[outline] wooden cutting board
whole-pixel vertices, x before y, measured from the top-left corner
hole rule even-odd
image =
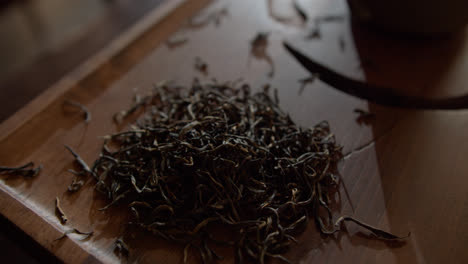
[[[305,23],[298,17],[289,1],[250,1],[172,0],[148,16],[104,50],[45,92],[0,126],[0,165],[20,165],[29,161],[44,164],[44,170],[37,178],[29,179],[1,176],[0,181],[0,212],[65,263],[96,262],[181,263],[182,247],[139,233],[129,242],[131,252],[128,259],[121,259],[114,254],[114,241],[125,230],[126,208],[118,207],[103,212],[97,210],[108,202],[93,190],[94,182],[90,179],[81,191],[74,194],[65,193],[73,177],[66,171],[73,167],[73,159],[64,148],[64,144],[71,146],[90,164],[97,157],[103,141],[99,137],[123,129],[112,122],[112,114],[130,106],[135,91],[143,94],[151,89],[152,84],[164,80],[175,80],[182,84],[189,84],[195,76],[204,82],[214,78],[221,81],[242,78],[256,89],[267,82],[279,90],[280,105],[302,126],[310,126],[327,119],[345,153],[353,152],[340,165],[342,184],[335,198],[334,215],[350,214],[371,224],[401,235],[412,232],[406,243],[397,244],[373,239],[352,224],[348,225],[348,232],[332,237],[321,237],[312,223],[299,238],[299,244],[285,255],[295,263],[468,263],[468,253],[465,248],[468,243],[468,173],[466,132],[468,128],[468,111],[410,111],[377,106],[341,93],[318,81],[307,86],[301,95],[299,80],[309,76],[283,49],[282,41],[286,39],[314,58],[349,76],[401,89],[409,94],[439,97],[467,92],[468,48],[466,31],[447,40],[418,41],[394,39],[351,25],[345,1],[307,0],[298,1],[309,14],[309,22]],[[266,61],[250,55],[250,42],[259,31],[270,33],[267,54],[274,62],[275,74],[271,79],[268,75],[270,68]],[[62,104],[68,99],[81,102],[92,112],[92,121],[86,126],[79,112],[65,111]],[[320,39],[307,40],[306,35],[314,28],[313,18],[340,14],[342,20],[320,24]],[[211,22],[189,28],[183,24],[194,14],[199,21],[224,8],[229,12],[217,22]],[[94,235],[85,241],[74,235],[54,242],[64,231],[74,227],[84,231],[94,230]],[[367,125],[356,122],[355,107],[375,112],[376,118]],[[55,215],[54,197],[59,197],[69,220],[65,226],[61,225]],[[195,57],[202,57],[209,65],[209,76],[204,76],[194,70]],[[165,44],[169,37],[173,40],[187,40],[176,47]],[[224,263],[234,262],[226,250]],[[193,255],[190,263],[200,261]]]

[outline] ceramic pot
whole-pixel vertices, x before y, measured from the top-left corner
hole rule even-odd
[[[468,24],[468,0],[347,0],[353,16],[360,21],[384,28],[390,31],[422,35],[433,35],[451,33],[462,29]]]

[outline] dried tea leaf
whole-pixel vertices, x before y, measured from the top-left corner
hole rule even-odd
[[[72,181],[72,182],[68,187],[68,191],[71,192],[75,192],[79,190],[84,184],[84,182],[85,181],[79,180],[76,178],[75,177]]]
[[[288,262],[281,254],[297,243],[295,236],[304,231],[307,222],[312,218],[322,233],[330,235],[338,231],[325,225],[334,225],[331,221],[330,199],[336,186],[336,165],[342,157],[342,147],[338,146],[327,122],[322,122],[308,129],[299,127],[279,106],[279,95],[277,90],[270,91],[270,86],[265,86],[258,92],[252,93],[248,85],[240,85],[236,82],[215,82],[204,84],[196,81],[188,88],[174,86],[164,83],[157,85],[145,101],[145,112],[128,130],[106,136],[104,140],[114,143],[111,151],[104,143],[101,154],[93,164],[92,171],[96,177],[96,189],[108,197],[109,203],[103,210],[117,203],[124,205],[132,215],[131,224],[151,234],[184,246],[183,259],[188,262],[189,249],[194,248],[203,261],[209,263],[221,258],[213,249],[215,244],[234,248],[238,263],[249,257],[258,264],[273,258]],[[128,254],[128,248],[121,238],[116,243],[116,251]],[[219,239],[216,232],[219,228],[229,235]],[[327,214],[322,221],[318,208]]]
[[[346,43],[343,37],[344,36],[339,36],[338,40],[338,44],[341,52],[345,52],[346,47]]]
[[[317,76],[316,75],[312,75],[310,76],[299,80],[300,85],[301,84],[298,94],[301,95],[303,92],[306,86],[313,83],[317,78]]]
[[[297,0],[293,0],[293,6],[298,15],[299,15],[304,22],[308,21],[308,16],[307,14],[300,5]]]
[[[90,168],[84,160],[70,147],[66,145],[65,144],[65,148],[74,156],[75,160],[78,164],[83,170],[91,175],[94,175]]]
[[[355,110],[353,111],[359,115],[356,119],[356,120],[360,125],[363,124],[367,124],[365,125],[372,123],[374,120],[375,122],[376,115],[365,110],[356,108]]]
[[[321,39],[322,35],[321,30],[317,25],[313,27],[312,27],[309,32],[307,36],[306,35],[306,39],[310,40],[315,39]]]
[[[273,77],[275,73],[275,66],[272,58],[267,51],[269,44],[268,40],[269,34],[268,32],[258,32],[254,39],[251,42],[251,44],[250,55],[259,60],[263,60],[267,62],[270,66],[270,70],[268,74],[268,76]]]
[[[125,242],[124,244],[123,238],[119,238],[115,241],[114,246],[115,244],[115,249],[114,249],[118,254],[128,256],[129,252],[129,249]]]
[[[217,27],[221,25],[222,18],[224,17],[228,17],[229,15],[229,11],[227,7],[222,7],[206,15],[202,14],[191,18],[188,22],[187,28],[191,29],[195,29],[204,27],[212,23]]]
[[[315,20],[320,22],[321,23],[325,22],[326,23],[340,22],[344,22],[346,18],[346,15],[340,14],[331,14],[329,15],[323,15],[315,17]]]
[[[55,202],[55,213],[57,217],[63,225],[67,223],[68,219],[65,214],[63,210],[60,205],[60,201],[58,197],[56,197]]]
[[[189,39],[186,37],[180,37],[174,36],[169,38],[168,38],[165,43],[169,49],[173,49],[183,45],[187,43],[188,43]]]
[[[205,75],[208,75],[208,64],[201,59],[202,58],[196,57],[195,60],[195,66],[194,64],[195,69]]]
[[[35,168],[33,168],[34,166],[34,162],[30,162],[26,164],[18,167],[14,167],[0,166],[0,175],[15,175],[27,177],[33,177],[38,175],[41,171],[43,167],[43,165],[42,164]]]
[[[342,22],[345,20],[346,16],[342,15],[321,15],[323,16],[318,16],[313,19],[313,22],[312,27],[309,31],[309,34],[305,38],[309,40],[314,39],[321,39],[322,35],[322,25],[325,23]],[[341,42],[340,45],[342,44]]]
[[[68,234],[77,234],[85,236],[83,238],[83,239],[87,239],[88,238],[94,234],[94,231],[86,232],[81,231],[75,228],[73,228],[73,229],[65,231],[63,235],[60,237],[54,240],[55,241],[60,240],[66,237],[67,237]]]
[[[410,236],[409,232],[407,236],[404,236],[400,237],[372,226],[365,223],[350,216],[342,216],[336,221],[335,226],[338,227],[342,224],[341,223],[350,221],[355,223],[360,226],[372,232],[377,238],[387,240],[399,240],[404,239]]]
[[[183,253],[183,262],[184,264],[188,263],[188,252],[191,245],[189,242],[184,248]]]
[[[85,122],[88,123],[91,121],[91,112],[83,105],[77,102],[69,100],[67,100],[63,103],[66,105],[69,105],[77,108],[81,110],[84,114]]]

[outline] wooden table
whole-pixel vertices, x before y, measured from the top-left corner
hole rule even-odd
[[[64,143],[73,146],[88,163],[96,158],[102,142],[98,137],[118,130],[111,120],[112,114],[130,105],[134,87],[141,93],[149,90],[152,83],[172,78],[183,84],[189,84],[193,77],[209,80],[193,70],[196,55],[208,62],[210,76],[220,80],[232,80],[242,77],[257,90],[261,84],[270,83],[279,90],[280,104],[301,126],[311,126],[322,120],[328,120],[344,152],[355,151],[340,164],[342,183],[339,193],[341,198],[333,209],[335,216],[349,214],[381,228],[403,235],[410,231],[411,235],[402,245],[366,238],[355,225],[347,224],[348,232],[332,237],[320,237],[313,223],[299,238],[300,243],[285,256],[298,263],[468,263],[468,183],[468,164],[465,160],[468,155],[468,144],[465,140],[468,121],[468,111],[421,111],[396,109],[374,105],[342,93],[320,82],[312,83],[300,96],[298,80],[309,75],[283,50],[282,41],[286,39],[311,56],[346,75],[397,88],[408,94],[440,97],[467,92],[468,46],[466,31],[446,40],[401,40],[368,31],[350,23],[347,6],[342,0],[321,0],[299,1],[311,18],[325,15],[346,14],[345,21],[322,24],[322,39],[305,40],[310,24],[303,24],[291,7],[289,1],[272,1],[274,14],[293,18],[285,24],[270,17],[265,1],[242,0],[209,2],[190,1],[170,1],[170,5],[150,15],[102,52],[45,92],[0,126],[0,160],[1,164],[18,165],[31,160],[46,166],[40,176],[30,180],[2,176],[0,184],[0,212],[60,259],[66,262],[115,262],[119,259],[113,252],[113,242],[123,229],[121,224],[126,218],[118,209],[103,212],[95,210],[106,204],[105,198],[94,192],[92,180],[78,193],[69,196],[65,191],[72,177],[65,171],[72,167],[72,159],[63,148]],[[149,263],[181,263],[181,248],[152,237],[137,236],[132,243],[130,262]],[[185,20],[202,9],[202,16],[226,6],[230,14],[217,26],[213,23],[194,29],[178,31],[176,35],[188,38],[187,44],[170,49],[163,42],[181,28]],[[270,31],[268,52],[274,61],[276,70],[274,77],[268,78],[268,63],[249,57],[250,42],[258,31]],[[93,114],[92,123],[85,125],[79,113],[71,114],[63,111],[63,101],[71,98],[86,105]],[[71,226],[86,230],[94,229],[95,235],[83,242],[74,236],[58,241],[53,241]],[[67,227],[62,226],[54,214],[54,198],[59,196],[70,219]],[[375,121],[367,125],[357,123],[354,108],[367,109],[376,115]],[[229,256],[222,263],[233,262]]]

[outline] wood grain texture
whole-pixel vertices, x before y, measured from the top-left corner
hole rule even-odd
[[[149,90],[154,82],[171,79],[187,85],[195,76],[206,82],[211,77],[221,80],[233,80],[242,77],[256,89],[266,82],[279,90],[280,105],[301,125],[306,127],[327,119],[345,153],[355,150],[339,165],[343,183],[334,199],[334,215],[348,214],[402,236],[411,230],[411,235],[403,245],[368,239],[367,234],[354,225],[347,225],[349,232],[326,238],[320,236],[312,223],[299,238],[299,244],[285,255],[297,263],[468,263],[468,253],[465,248],[468,243],[468,165],[465,161],[468,151],[468,144],[465,140],[468,123],[468,111],[412,111],[376,106],[339,92],[320,82],[311,83],[300,96],[298,80],[309,75],[283,50],[282,41],[286,39],[311,56],[347,75],[404,90],[407,94],[437,96],[455,95],[466,92],[468,61],[468,35],[466,31],[450,39],[421,41],[391,38],[351,25],[344,0],[299,1],[311,17],[332,14],[346,14],[345,22],[323,24],[321,39],[306,41],[304,37],[312,24],[301,24],[288,1],[274,1],[274,7],[280,15],[293,18],[290,24],[279,23],[269,16],[266,1],[218,1],[204,9],[202,16],[227,5],[230,14],[217,26],[211,24],[195,29],[178,31],[177,35],[189,38],[186,44],[173,49],[161,44],[190,16],[210,1],[188,1],[166,18],[130,43],[120,52],[113,52],[98,59],[91,70],[85,66],[81,73],[48,90],[45,95],[0,126],[0,160],[1,164],[16,165],[32,160],[45,165],[43,173],[36,179],[28,180],[3,177],[1,183],[0,212],[60,258],[68,262],[115,262],[119,259],[113,254],[113,241],[123,230],[126,208],[118,207],[102,212],[96,210],[106,204],[106,199],[94,191],[91,179],[79,193],[68,195],[65,191],[72,178],[66,171],[73,166],[71,157],[65,151],[63,144],[71,145],[88,163],[96,158],[103,141],[97,137],[119,130],[111,121],[112,114],[130,105],[135,87],[141,94]],[[182,247],[139,234],[129,242],[131,249],[129,262],[148,263],[181,263]],[[96,232],[94,236],[84,242],[73,236],[58,243],[52,242],[64,229],[54,215],[54,196],[61,197],[63,208],[70,220],[67,225]],[[270,31],[268,52],[276,65],[276,74],[272,79],[267,76],[269,69],[267,63],[249,56],[249,43],[259,31]],[[93,119],[87,127],[80,114],[67,113],[62,110],[63,101],[70,98],[86,105],[93,114]],[[369,125],[358,125],[354,108],[367,109],[376,114],[376,120]],[[200,76],[193,68],[195,56],[202,57],[209,65],[209,77]],[[340,47],[339,38],[346,42],[344,51]],[[228,257],[221,263],[232,263],[232,258]]]

